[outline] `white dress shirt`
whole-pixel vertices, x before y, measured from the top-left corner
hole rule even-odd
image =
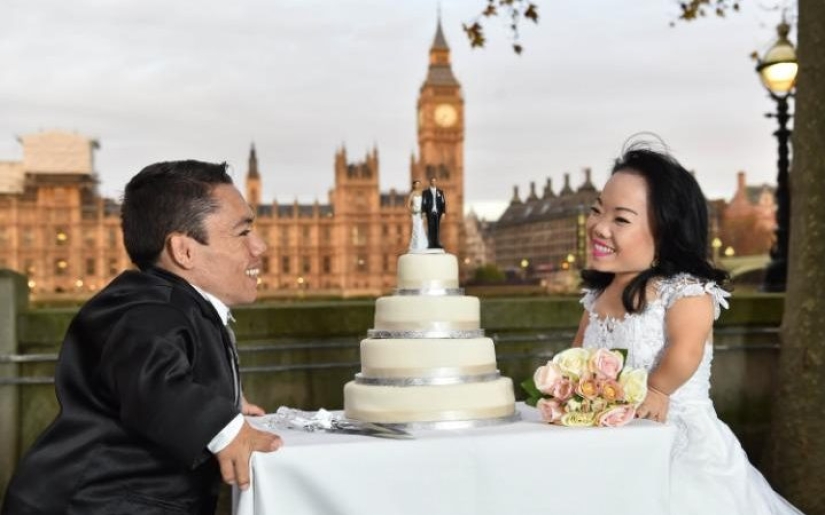
[[[208,450],[214,454],[216,454],[225,448],[238,434],[243,426],[244,420],[243,415],[239,413],[236,417],[225,426],[207,445]],[[223,302],[213,295],[201,289],[196,286],[192,285],[217,311],[224,325],[227,325],[230,320],[234,320],[229,309]],[[232,367],[236,388],[239,384],[237,376],[238,372],[233,361]],[[240,392],[237,393],[240,397]]]

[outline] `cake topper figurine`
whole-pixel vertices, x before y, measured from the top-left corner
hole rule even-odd
[[[446,215],[446,201],[443,190],[437,188],[437,178],[432,176],[429,180],[430,186],[422,194],[422,210],[426,215],[428,224],[427,226],[428,248],[433,249],[443,249],[440,239],[440,226],[441,218]]]
[[[408,251],[412,253],[425,251],[428,246],[427,236],[425,232],[423,221],[424,215],[422,212],[422,199],[421,182],[415,179],[412,183],[412,190],[408,199],[407,205],[411,215],[411,220],[412,224],[410,241]]]

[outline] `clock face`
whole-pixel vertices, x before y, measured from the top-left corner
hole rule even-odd
[[[434,113],[435,122],[442,127],[451,127],[457,122],[458,114],[454,106],[447,104],[440,104],[436,106]]]

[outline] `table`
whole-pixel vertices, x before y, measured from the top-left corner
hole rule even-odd
[[[349,435],[280,430],[285,445],[275,453],[255,453],[251,459],[252,483],[246,492],[234,491],[234,514],[238,515],[471,515],[519,515],[565,513],[578,515],[665,514],[669,513],[669,463],[675,428],[640,419],[622,428],[570,428],[541,424],[537,410],[519,403],[521,422],[476,429],[414,431],[415,439],[401,440]]]

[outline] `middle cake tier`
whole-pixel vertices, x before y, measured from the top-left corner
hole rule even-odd
[[[487,376],[497,373],[496,358],[494,342],[489,338],[451,339],[368,339],[361,341],[361,373],[359,377],[363,380],[374,380],[379,383],[381,379],[401,380],[407,378],[413,378],[421,383],[429,381],[438,382],[459,382],[464,378],[476,376]]]
[[[467,331],[478,330],[480,326],[480,305],[478,297],[454,295],[434,296],[393,295],[377,299],[375,311],[374,327],[375,331]]]

